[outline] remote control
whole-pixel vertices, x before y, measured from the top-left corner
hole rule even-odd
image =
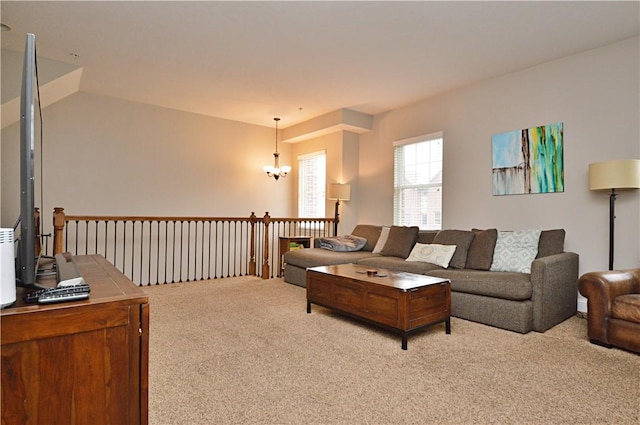
[[[28,294],[24,297],[25,302],[32,303],[47,304],[60,302],[81,300],[89,298],[90,288],[88,285],[75,285],[77,286],[61,287],[39,290]]]

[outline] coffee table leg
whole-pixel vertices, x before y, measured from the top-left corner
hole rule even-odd
[[[402,348],[403,350],[407,350],[407,334],[403,334],[402,337]]]
[[[450,334],[451,332],[451,327],[450,318],[448,318],[445,322],[446,330],[446,334]]]
[[[311,312],[311,302],[309,301],[307,301],[307,313],[310,314]]]

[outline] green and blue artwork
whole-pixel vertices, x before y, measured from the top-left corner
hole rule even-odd
[[[513,131],[492,136],[493,195],[501,195],[543,193],[564,192],[563,130],[563,123],[555,123],[526,129]]]

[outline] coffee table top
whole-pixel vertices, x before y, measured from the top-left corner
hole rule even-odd
[[[375,268],[354,264],[342,264],[338,265],[321,266],[310,268],[307,270],[330,275],[339,276],[374,283],[399,289],[405,291],[430,285],[440,284],[450,282],[448,279],[392,270]],[[367,275],[367,271],[375,270],[378,275],[372,276]]]

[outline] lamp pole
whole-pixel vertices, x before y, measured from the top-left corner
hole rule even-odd
[[[615,213],[615,209],[616,193],[614,188],[612,187],[610,197],[610,209],[609,232],[610,232],[609,239],[609,270],[613,270],[614,262],[614,231]]]
[[[334,221],[334,236],[337,236],[338,234],[339,213],[339,211],[340,200],[338,199],[337,199],[335,204]]]
[[[343,184],[335,183],[329,185],[327,195],[328,193],[327,200],[336,200],[335,204],[334,219],[334,236],[338,236],[339,211],[340,201],[350,201],[351,188],[349,184]]]

